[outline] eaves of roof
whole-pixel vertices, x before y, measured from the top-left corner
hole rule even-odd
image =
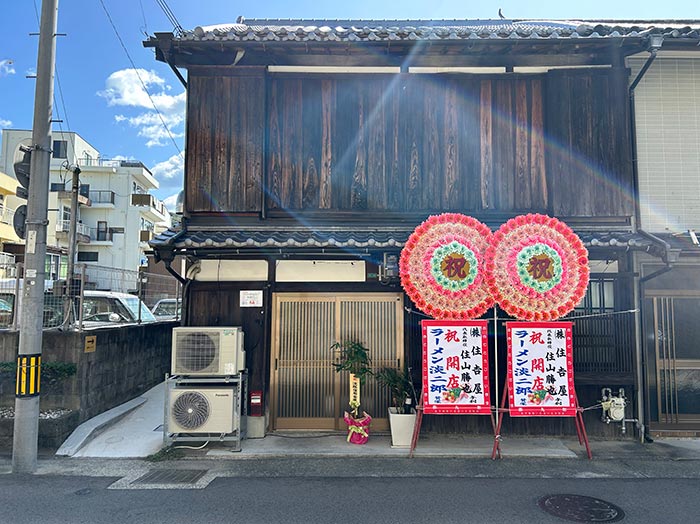
[[[150,245],[156,250],[180,250],[185,251],[196,250],[202,252],[209,250],[239,252],[265,250],[286,250],[320,248],[327,250],[400,250],[412,232],[413,228],[376,228],[352,229],[334,227],[312,230],[293,228],[278,230],[255,228],[211,231],[203,230],[177,232],[170,230],[160,234],[150,241]],[[666,245],[642,234],[627,232],[587,232],[577,232],[585,246],[590,249],[611,249],[629,251],[643,251],[655,256],[662,257],[665,253]]]
[[[514,39],[607,39],[627,37],[643,37],[650,34],[662,34],[669,39],[700,39],[700,20],[622,21],[564,20],[317,20],[239,19],[238,23],[200,26],[177,35],[175,41],[292,42],[334,42],[415,41],[509,40]]]

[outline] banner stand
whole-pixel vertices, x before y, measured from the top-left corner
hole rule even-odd
[[[421,321],[423,348],[422,361],[422,371],[423,385],[417,408],[417,413],[409,456],[412,457],[418,440],[424,414],[449,415],[491,415],[492,428],[495,432],[495,422],[490,394],[488,347],[488,320],[423,320]]]
[[[414,451],[417,445],[420,433],[424,411],[422,397],[423,399],[422,390],[421,393],[421,400],[419,404],[416,408],[417,415],[413,433],[411,443],[409,454],[409,458],[413,458]],[[496,421],[493,412],[490,415],[495,439],[497,438],[496,427]]]
[[[412,458],[419,436],[422,423],[423,413],[423,402],[422,400],[423,392],[421,389],[420,401],[416,409],[417,414],[412,437],[409,454],[409,458]]]
[[[501,455],[500,443],[501,439],[500,432],[502,426],[503,418],[506,412],[510,413],[510,409],[505,407],[509,391],[509,385],[506,383],[503,390],[503,395],[498,416],[498,422],[495,429],[494,442],[491,459],[493,460],[502,458]],[[583,410],[579,405],[577,397],[574,391],[574,406],[576,410],[574,418],[579,444],[585,446],[588,459],[592,459],[592,455],[582,415]]]

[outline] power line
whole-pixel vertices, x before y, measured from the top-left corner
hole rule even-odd
[[[141,85],[148,97],[163,126],[176,149],[178,154],[182,154],[181,151],[167,125],[161,113],[157,107],[146,86],[143,80],[120,35],[113,21],[111,16],[104,3],[103,0],[100,0],[100,3],[118,40],[128,59]]]
[[[156,0],[157,3],[161,8],[166,16],[174,27],[174,31],[176,36],[180,36],[184,33],[184,29],[182,27],[179,23],[177,19],[165,0]]]
[[[144,25],[141,28],[141,30],[147,38],[148,35],[148,26],[143,6],[143,4],[142,0],[139,0],[139,4],[141,12]]]

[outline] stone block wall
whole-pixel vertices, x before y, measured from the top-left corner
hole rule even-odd
[[[140,395],[163,380],[170,367],[172,329],[177,322],[162,322],[158,323],[97,329],[80,333],[74,332],[45,331],[43,335],[42,363],[60,362],[76,364],[76,375],[52,381],[42,381],[40,405],[42,410],[65,408],[78,414],[70,417],[72,429],[84,421]],[[0,332],[0,362],[14,362],[17,356],[18,332]],[[0,372],[0,407],[15,406],[15,375],[10,372]],[[86,352],[86,337],[96,337],[94,352]],[[53,442],[56,438],[45,440]]]

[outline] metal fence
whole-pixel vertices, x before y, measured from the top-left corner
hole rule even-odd
[[[181,285],[173,276],[145,272],[105,267],[89,264],[76,264],[73,279],[46,280],[44,300],[44,328],[83,329],[93,327],[102,327],[106,325],[174,320],[178,320],[181,315]],[[24,284],[22,264],[0,264],[0,329],[19,330]],[[54,274],[67,275],[65,268],[60,268]]]

